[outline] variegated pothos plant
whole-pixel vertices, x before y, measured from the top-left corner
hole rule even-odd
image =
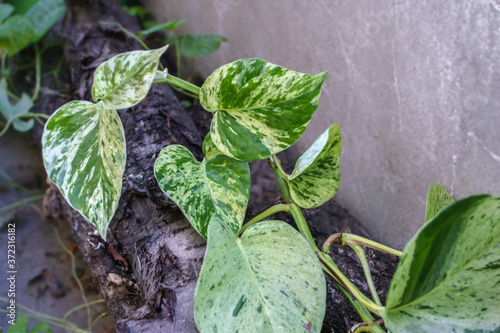
[[[338,124],[331,125],[298,160],[291,175],[284,171],[276,154],[294,144],[304,132],[318,105],[321,89],[327,74],[302,74],[259,59],[242,59],[220,67],[199,88],[157,70],[164,48],[119,54],[100,65],[96,70],[92,91],[94,102],[74,101],[61,106],[47,122],[43,136],[43,159],[49,177],[70,204],[95,226],[103,238],[119,202],[126,157],[126,146],[123,128],[116,110],[132,107],[147,95],[152,82],[168,82],[199,95],[201,105],[214,115],[210,131],[203,143],[204,160],[200,162],[185,147],[178,145],[167,146],[159,153],[154,170],[159,186],[180,208],[196,230],[209,242],[194,298],[195,320],[201,332],[320,332],[325,311],[326,287],[322,269],[331,276],[353,304],[365,324],[354,328],[360,332],[383,332],[382,326],[369,312],[381,317],[391,332],[496,332],[500,326],[500,198],[484,195],[471,197],[455,202],[442,186],[432,185],[428,194],[426,224],[406,247],[388,294],[386,306],[382,306],[374,289],[367,263],[363,266],[371,289],[373,300],[362,294],[340,271],[328,254],[317,248],[300,209],[318,207],[332,198],[339,187],[341,139]],[[251,185],[248,161],[268,159],[276,175],[284,200],[243,225]],[[358,236],[341,233],[334,236],[325,249],[335,242],[353,247],[363,264],[366,260],[361,246],[368,246],[401,255],[398,251]],[[263,220],[279,211],[289,212],[296,222],[299,232],[283,221]]]

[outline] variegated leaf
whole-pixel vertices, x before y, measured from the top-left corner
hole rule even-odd
[[[320,332],[325,312],[326,288],[324,276],[319,261],[311,247],[299,233],[289,225],[281,221],[266,221],[255,224],[246,230],[239,239],[221,221],[214,219],[209,225],[207,250],[195,293],[194,306],[195,318],[199,332],[284,332],[288,333],[299,332]]]
[[[405,333],[448,332],[498,332],[500,327],[500,198],[487,195],[477,195],[460,200],[444,208],[420,230],[405,248],[388,293],[386,307],[386,311],[383,315],[386,325],[391,332]]]
[[[224,155],[215,145],[212,141],[210,131],[206,136],[203,142],[203,153],[206,159],[211,159],[219,155]]]
[[[96,70],[94,76],[94,82],[92,88],[92,96],[95,101],[102,100],[102,108],[107,109],[122,109],[131,107],[140,102],[147,94],[154,79],[158,66],[160,56],[164,53],[168,46],[159,49],[146,51],[136,51],[120,54],[101,64]]]
[[[242,59],[223,66],[214,71],[207,79],[201,88],[200,95],[200,102],[205,109],[215,113],[211,126],[212,139],[217,147],[225,154],[236,159],[248,161],[264,159],[289,147],[298,140],[305,130],[319,102],[321,87],[326,77],[326,72],[316,75],[299,73],[270,63],[260,59]]]
[[[431,184],[428,191],[426,203],[426,211],[425,222],[427,222],[433,217],[442,209],[455,201],[446,188],[444,186],[435,184]]]
[[[250,192],[250,173],[248,163],[234,160],[224,155],[220,155],[198,162],[188,149],[180,145],[171,145],[164,148],[159,155],[155,163],[155,176],[160,187],[180,208],[196,230],[205,238],[207,237],[207,227],[211,219],[217,217],[225,221],[235,236],[239,231],[245,214]]]
[[[72,101],[59,108],[51,117],[46,124],[42,139],[44,164],[50,180],[57,185],[63,195],[70,205],[77,210],[97,228],[102,237],[106,239],[106,231],[110,221],[114,214],[120,198],[126,159],[126,146],[123,128],[119,116],[115,110],[101,110],[95,104],[84,101]]]
[[[320,206],[329,200],[334,196],[338,189],[340,181],[340,164],[341,142],[340,127],[336,124],[332,124],[297,161],[292,174],[288,177],[291,195],[294,202],[300,206],[306,208],[311,208]]]

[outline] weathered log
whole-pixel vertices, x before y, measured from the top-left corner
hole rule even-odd
[[[109,227],[107,238],[112,247],[105,244],[88,222],[67,204],[55,186],[51,185],[46,195],[44,207],[49,218],[69,221],[76,241],[115,319],[117,332],[195,332],[196,328],[193,315],[193,298],[196,283],[202,263],[206,244],[183,216],[180,210],[158,188],[153,173],[154,160],[163,147],[172,144],[182,144],[189,148],[197,158],[201,158],[201,142],[209,120],[199,106],[187,111],[180,104],[171,88],[165,84],[154,84],[145,100],[135,107],[118,111],[124,126],[127,143],[127,163],[123,181],[122,197],[117,211]],[[37,102],[38,109],[51,113],[64,103],[74,99],[91,100],[90,88],[93,81],[93,74],[98,65],[116,54],[142,48],[136,41],[115,27],[102,24],[101,21],[118,21],[130,31],[137,32],[139,28],[137,21],[124,12],[113,0],[69,0],[62,33],[68,96],[42,96]],[[359,223],[337,204],[331,202],[321,207],[304,213],[318,242],[324,241],[329,233],[340,232],[347,219],[352,232],[367,236]],[[359,319],[350,305],[328,278],[328,300],[324,332],[344,332]],[[251,164],[253,185],[251,201],[247,216],[253,216],[279,195],[272,173],[265,163],[257,162]],[[367,250],[368,259],[373,265],[374,281],[384,300],[386,291],[397,261],[389,256]],[[333,246],[334,258],[344,272],[368,295],[368,290],[359,262],[352,251]],[[282,214],[278,218],[290,220],[289,216]],[[161,46],[151,39],[150,46]],[[42,136],[39,127],[36,136]],[[43,83],[50,87],[50,82]]]

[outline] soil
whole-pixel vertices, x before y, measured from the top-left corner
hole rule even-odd
[[[193,314],[193,302],[194,290],[203,259],[206,243],[196,232],[171,200],[158,188],[153,173],[154,160],[163,147],[172,144],[182,144],[192,151],[197,158],[202,159],[201,149],[202,139],[208,130],[210,116],[198,104],[188,109],[182,107],[177,93],[165,84],[155,84],[144,101],[132,108],[118,111],[124,127],[127,141],[127,163],[123,181],[122,199],[108,230],[107,242],[97,235],[95,228],[68,205],[53,184],[49,184],[44,200],[43,209],[47,219],[72,235],[93,280],[105,299],[110,312],[116,320],[116,332],[196,332]],[[42,94],[35,104],[36,109],[48,114],[70,100],[92,100],[90,90],[94,71],[100,63],[119,53],[142,48],[136,41],[115,27],[101,24],[100,21],[117,21],[133,33],[139,30],[138,22],[123,11],[114,0],[69,0],[67,14],[60,33],[65,60],[61,79],[64,92],[53,95]],[[318,245],[323,243],[330,234],[341,231],[348,220],[348,232],[370,237],[358,221],[333,200],[319,208],[303,211]],[[253,184],[247,220],[280,198],[273,174],[267,162],[251,162]],[[350,305],[328,276],[327,312],[322,332],[346,332],[351,326],[360,321]],[[397,262],[392,256],[366,249],[367,258],[371,265],[375,284],[383,301]],[[341,269],[365,294],[369,293],[359,261],[353,252],[333,245],[331,254]],[[48,89],[56,89],[56,81],[47,77],[41,84]],[[281,153],[280,157],[288,169],[293,156]],[[153,48],[160,46],[163,40],[151,38],[146,43]],[[34,130],[35,142],[40,143],[42,127],[38,125]],[[286,214],[280,214],[275,217],[294,224]],[[168,59],[162,59],[170,70]]]

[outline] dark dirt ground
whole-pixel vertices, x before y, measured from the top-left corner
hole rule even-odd
[[[55,237],[54,226],[58,229],[62,240],[68,249],[75,246],[68,224],[53,226],[41,216],[41,199],[0,213],[0,296],[6,298],[9,288],[7,277],[7,224],[16,224],[16,304],[24,305],[33,310],[56,317],[63,317],[68,310],[83,303],[82,295],[72,274],[70,257],[60,245]],[[5,171],[17,185],[21,185],[25,190],[15,188],[6,178],[5,174],[0,174],[0,208],[26,198],[43,193],[46,187],[44,171],[39,150],[35,145],[32,133],[20,133],[11,130],[0,140],[0,171]],[[83,263],[80,252],[76,249],[76,271],[84,287],[85,293],[89,302],[102,298],[90,275],[87,266]],[[81,328],[87,328],[87,314],[85,310],[79,310],[67,319]],[[114,320],[108,316],[99,321],[94,332],[114,332]],[[92,306],[92,318],[108,311],[104,303]],[[6,314],[0,313],[0,326],[6,329],[10,327]],[[33,327],[37,321],[31,318],[28,326]],[[61,328],[53,327],[54,332],[64,332]],[[5,308],[6,303],[0,302],[1,308]],[[18,307],[17,315],[24,311]]]

